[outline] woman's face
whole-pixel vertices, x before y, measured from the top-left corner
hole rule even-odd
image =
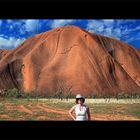
[[[83,99],[78,99],[78,104],[83,104]]]

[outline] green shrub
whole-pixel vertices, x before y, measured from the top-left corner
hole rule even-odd
[[[122,91],[121,93],[117,93],[116,96],[117,99],[121,99],[124,98],[124,93]]]
[[[18,89],[14,88],[12,89],[5,90],[2,94],[2,97],[9,97],[7,98],[12,97],[17,98],[21,97],[21,93]]]
[[[63,91],[59,90],[61,91],[56,91],[52,96],[52,97],[57,98],[63,100],[64,96],[64,95]]]
[[[72,92],[68,92],[65,96],[66,100],[70,99],[71,98],[75,98],[75,94],[74,96]]]
[[[91,93],[91,94],[86,97],[88,98],[97,98],[99,96],[95,93]]]
[[[23,92],[15,88],[12,89],[4,90],[3,91],[1,94],[1,97],[14,98],[30,98],[33,96],[29,93]]]
[[[37,98],[35,99],[42,98],[55,98],[63,100],[65,98],[67,100],[71,98],[75,98],[75,95],[70,91],[66,93],[65,93],[61,90],[56,91],[55,93],[49,94],[47,92],[43,94],[39,94],[38,92],[34,92],[30,93],[19,91],[18,89],[14,88],[12,89],[4,90],[0,90],[0,97],[16,98]],[[114,95],[108,95],[93,93],[87,96],[86,98],[100,98],[109,99],[113,97],[116,97],[118,99],[128,99],[126,98],[137,99],[135,98],[139,99],[140,98],[140,94],[136,93],[130,93],[132,94],[128,93],[121,92],[119,93],[118,93]]]
[[[130,93],[132,94],[128,93],[120,92],[122,93],[117,93],[116,96],[117,99],[126,99],[130,98],[133,99],[140,98],[140,94],[136,93]]]
[[[140,98],[140,94],[136,93],[132,93],[131,96],[132,99]]]

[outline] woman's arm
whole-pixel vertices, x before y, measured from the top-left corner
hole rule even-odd
[[[74,116],[72,114],[75,108],[75,106],[73,106],[69,111],[69,115],[71,116],[73,120],[76,120]]]
[[[91,120],[90,110],[88,106],[87,110],[88,120]]]

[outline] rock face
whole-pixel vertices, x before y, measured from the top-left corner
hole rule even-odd
[[[37,93],[41,95],[45,94],[50,95],[59,90],[63,90],[65,93],[70,91],[74,94],[81,93],[86,96],[87,95],[97,94],[102,95],[107,94],[105,95],[111,94],[113,95],[120,92],[133,93],[131,92],[140,93],[140,52],[131,46],[118,40],[95,34],[92,34],[76,26],[65,26],[63,27],[57,28],[44,33],[38,34],[28,39],[22,44],[16,48],[10,51],[6,50],[0,50],[0,89],[17,88],[26,92]]]

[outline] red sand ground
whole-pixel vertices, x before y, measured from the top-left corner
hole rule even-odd
[[[60,109],[55,108],[47,106],[48,105],[40,104],[35,105],[31,104],[28,104],[28,108],[23,105],[14,106],[14,105],[7,104],[5,107],[6,110],[11,111],[17,110],[24,113],[28,113],[26,114],[31,116],[32,119],[32,116],[36,116],[34,114],[39,111],[40,108],[43,112],[49,113],[47,114],[54,113],[58,114],[61,116],[59,117],[48,117],[45,115],[39,115],[35,117],[33,117],[35,121],[36,120],[62,120],[64,121],[73,120],[69,117],[68,110]],[[130,115],[123,115],[117,114],[119,115],[113,114],[115,115],[111,114],[91,114],[91,120],[139,120],[135,117]],[[6,114],[1,114],[0,117],[1,118],[8,120],[27,120],[26,117],[26,115],[24,115],[21,117],[20,118],[15,116],[16,117],[11,117]]]

